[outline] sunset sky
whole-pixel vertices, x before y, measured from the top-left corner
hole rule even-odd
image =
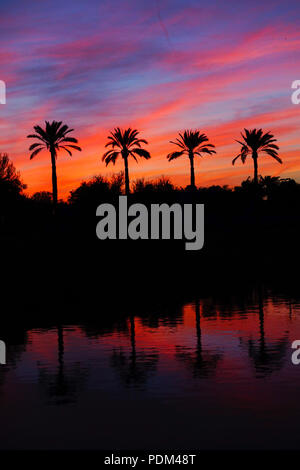
[[[250,159],[244,166],[239,162],[233,167],[230,160],[238,153],[239,146],[235,141],[243,128],[261,127],[272,132],[278,138],[283,166],[268,156],[261,157],[259,173],[300,179],[300,107],[291,103],[291,83],[300,77],[300,1],[162,0],[14,0],[0,1],[0,79],[7,83],[7,105],[0,105],[0,151],[8,153],[28,187],[28,193],[51,189],[50,155],[43,152],[30,162],[28,148],[31,142],[26,136],[35,124],[43,124],[44,120],[62,120],[74,129],[83,151],[74,153],[72,159],[62,151],[58,158],[59,197],[64,197],[83,180],[100,173],[107,174],[123,169],[122,161],[106,168],[101,158],[108,133],[114,127],[136,127],[149,142],[150,160],[130,161],[130,178],[169,176],[175,184],[184,185],[189,184],[189,165],[186,157],[168,163],[165,156],[173,149],[169,141],[186,128],[200,128],[216,146],[217,156],[199,158],[196,164],[196,184],[201,185],[221,184],[236,185],[253,173]]]

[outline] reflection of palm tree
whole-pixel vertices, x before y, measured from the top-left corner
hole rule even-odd
[[[201,335],[200,318],[200,309],[199,300],[197,299],[195,303],[195,308],[196,326],[197,344],[197,350],[201,355],[202,351]]]
[[[208,139],[206,135],[202,134],[198,131],[186,130],[183,134],[179,133],[179,138],[176,138],[176,141],[170,141],[181,149],[178,151],[172,152],[166,156],[170,162],[171,161],[183,155],[187,155],[190,161],[190,165],[191,177],[190,184],[192,188],[195,188],[194,160],[195,155],[202,156],[203,153],[211,155],[217,152],[211,148],[215,148],[213,144],[208,144]]]
[[[196,348],[195,353],[190,353],[186,347],[178,346],[176,348],[176,355],[177,359],[184,361],[192,370],[194,377],[208,377],[214,373],[221,358],[221,354],[217,353],[212,353],[207,351],[203,351],[202,340],[202,335],[200,321],[200,305],[197,299],[195,303],[196,334],[197,344]]]
[[[58,365],[57,385],[58,385],[57,389],[60,393],[64,391],[64,335],[63,328],[60,324],[57,328],[58,338]]]
[[[120,128],[115,128],[113,132],[108,136],[108,142],[104,147],[112,147],[103,155],[102,159],[107,165],[111,163],[115,164],[117,158],[121,155],[124,161],[125,169],[125,191],[127,196],[130,192],[129,176],[128,163],[128,159],[130,155],[137,161],[137,156],[147,159],[150,159],[150,154],[146,149],[141,148],[141,144],[147,144],[147,140],[138,138],[139,131],[129,128],[125,130],[121,130]]]
[[[253,159],[254,167],[254,183],[258,184],[258,160],[259,152],[263,152],[269,155],[273,158],[280,163],[283,161],[279,158],[277,150],[280,148],[273,142],[278,141],[274,137],[270,132],[263,133],[262,129],[255,130],[257,129],[250,130],[244,129],[245,134],[241,133],[243,141],[236,140],[241,146],[241,150],[239,154],[233,159],[232,164],[234,165],[235,161],[239,158],[241,158],[242,162],[245,163],[247,157],[250,153]]]
[[[257,290],[259,322],[259,337],[258,344],[252,339],[248,339],[248,352],[249,356],[253,361],[256,371],[263,377],[275,370],[278,370],[282,367],[284,358],[288,347],[288,338],[286,335],[274,342],[267,342],[265,335],[265,322],[264,307],[262,286],[259,283]]]
[[[260,336],[260,340],[261,348],[260,348],[262,352],[265,350],[265,336],[264,317],[263,297],[262,292],[261,286],[259,283],[258,292],[258,298],[259,318],[259,322]]]
[[[130,318],[130,334],[132,353],[132,357],[135,364],[136,358],[136,352],[135,335],[135,320],[133,315],[131,313]]]
[[[289,300],[289,319],[292,320],[293,311],[292,306],[292,302],[290,297]]]
[[[31,159],[45,148],[50,151],[52,170],[52,183],[53,205],[55,211],[57,203],[57,186],[56,163],[57,153],[60,149],[64,149],[71,157],[72,155],[71,149],[82,151],[80,147],[73,144],[77,144],[77,139],[67,135],[75,129],[69,129],[69,127],[61,122],[54,121],[51,123],[47,121],[45,122],[45,130],[39,126],[34,126],[35,134],[31,134],[26,137],[33,138],[39,141],[30,146],[29,150],[33,151],[30,156]]]
[[[49,373],[45,367],[39,367],[39,380],[41,385],[46,387],[47,392],[50,396],[50,398],[54,400],[56,404],[63,404],[75,402],[78,389],[82,385],[85,379],[87,371],[82,369],[79,363],[74,364],[71,368],[67,369],[65,366],[64,355],[65,348],[64,347],[64,334],[63,327],[60,323],[57,327],[58,351],[58,363],[57,372],[53,373]]]
[[[121,348],[119,351],[114,350],[112,357],[112,366],[119,371],[120,377],[126,386],[142,386],[147,380],[148,376],[155,371],[158,360],[158,354],[156,350],[152,349],[151,352],[139,351],[137,354],[136,345],[135,322],[134,315],[131,314],[129,318],[130,328],[130,335],[131,351],[128,358]]]

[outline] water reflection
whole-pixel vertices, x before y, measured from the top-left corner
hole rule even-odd
[[[124,348],[116,349],[114,347],[111,359],[111,365],[117,372],[122,382],[127,386],[134,386],[139,387],[145,385],[149,376],[154,373],[157,365],[159,355],[157,350],[154,348],[145,349],[137,352],[136,343],[135,323],[135,319],[133,315],[129,315],[130,329],[130,341],[131,349],[127,352]]]
[[[259,284],[254,291],[256,293],[259,319],[259,338],[257,339],[249,338],[247,342],[248,344],[248,351],[249,357],[253,363],[257,376],[262,378],[284,366],[284,360],[288,350],[290,349],[290,344],[287,331],[280,338],[270,341],[266,339],[265,324],[264,302],[263,297],[263,287]],[[290,304],[288,314],[290,320],[291,317],[291,306]]]
[[[49,399],[49,403],[60,405],[69,404],[75,402],[79,391],[83,388],[88,372],[87,368],[83,368],[79,362],[65,364],[64,355],[64,331],[62,325],[57,325],[57,365],[55,369],[51,364],[51,369],[38,361],[38,383],[45,392]]]
[[[200,322],[200,305],[199,300],[195,300],[195,318],[196,340],[196,345],[195,352],[191,352],[189,347],[183,346],[176,346],[176,358],[179,360],[184,362],[191,370],[194,377],[208,377],[213,375],[222,356],[221,353],[212,352],[207,350],[203,350],[202,341],[202,336]]]
[[[190,300],[174,302],[168,299],[150,310],[146,302],[133,312],[98,312],[93,322],[83,320],[75,325],[57,323],[53,325],[6,326],[1,328],[0,336],[7,344],[7,366],[0,366],[0,414],[3,425],[0,431],[0,448],[116,448],[153,447],[160,445],[164,447],[198,448],[291,447],[298,446],[296,424],[300,415],[298,400],[300,389],[298,368],[292,365],[290,346],[293,340],[300,339],[300,302],[295,294],[278,293],[260,283],[237,293],[225,292],[194,295]],[[50,423],[46,431],[43,425],[46,419]],[[228,443],[223,436],[230,436]],[[277,420],[274,428],[273,415]],[[122,423],[127,423],[125,431]]]

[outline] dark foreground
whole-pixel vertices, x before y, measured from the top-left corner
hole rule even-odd
[[[181,302],[169,292],[154,305],[151,285],[138,306],[135,301],[130,310],[128,298],[122,310],[116,311],[114,300],[104,306],[96,291],[93,311],[90,302],[79,305],[74,300],[56,305],[63,320],[47,321],[48,306],[46,301],[38,307],[24,303],[23,311],[16,311],[13,306],[8,314],[10,321],[1,327],[1,338],[7,342],[7,366],[1,366],[0,387],[1,449],[108,449],[112,450],[141,449],[177,449],[219,450],[230,449],[299,449],[300,436],[298,423],[300,418],[299,399],[300,387],[298,366],[291,364],[291,343],[300,337],[300,298],[288,287],[258,283],[229,288],[215,285],[214,292],[199,287],[198,295]],[[36,311],[36,320],[26,321],[26,314],[31,308]]]
[[[20,210],[7,216],[1,232],[2,256],[2,278],[1,287],[2,309],[0,338],[7,343],[7,365],[0,368],[0,403],[1,423],[0,448],[5,449],[196,449],[202,450],[255,449],[299,449],[299,392],[298,367],[291,363],[291,342],[300,337],[300,296],[297,272],[299,261],[299,218],[296,201],[288,205],[261,201],[232,204],[222,198],[205,205],[205,246],[200,252],[186,252],[181,241],[99,241],[95,235],[96,219],[94,210],[81,211],[61,206],[55,218],[43,211]]]

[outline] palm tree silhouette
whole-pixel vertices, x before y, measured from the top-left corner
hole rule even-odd
[[[75,129],[70,129],[66,124],[62,125],[62,121],[58,122],[54,121],[51,123],[45,120],[45,129],[39,126],[34,126],[35,134],[31,134],[26,137],[39,140],[39,142],[33,144],[28,148],[32,152],[29,159],[33,159],[38,153],[44,149],[49,150],[51,156],[52,172],[52,191],[54,212],[57,204],[57,186],[56,163],[57,152],[63,148],[71,157],[72,155],[70,148],[81,151],[80,147],[74,144],[78,143],[77,138],[66,136]]]
[[[254,164],[254,183],[257,184],[258,182],[258,156],[259,152],[263,152],[269,155],[273,158],[280,163],[283,161],[279,158],[277,150],[279,150],[279,148],[274,142],[278,141],[274,137],[270,132],[264,133],[262,129],[256,129],[250,130],[244,128],[245,134],[241,133],[243,141],[236,140],[241,146],[241,150],[239,154],[233,159],[232,164],[234,165],[235,161],[240,157],[244,165],[248,155],[251,154]]]
[[[148,144],[147,140],[138,138],[139,131],[130,128],[123,130],[119,128],[115,128],[108,137],[109,142],[104,147],[113,147],[105,153],[102,158],[102,161],[105,161],[106,167],[111,161],[114,165],[116,160],[121,154],[124,161],[125,169],[125,192],[127,196],[130,192],[129,178],[128,163],[128,158],[130,155],[137,161],[136,156],[142,157],[146,159],[150,159],[151,157],[149,152],[141,147],[141,144]]]
[[[183,134],[179,133],[180,138],[176,138],[176,141],[169,141],[179,147],[182,150],[173,152],[167,155],[167,159],[170,161],[179,157],[185,154],[189,157],[190,161],[191,171],[191,180],[190,184],[192,188],[195,188],[194,158],[196,154],[197,155],[202,157],[202,153],[205,153],[211,155],[217,152],[211,149],[215,147],[213,144],[208,144],[208,137],[204,134],[200,134],[200,131],[185,130]]]

